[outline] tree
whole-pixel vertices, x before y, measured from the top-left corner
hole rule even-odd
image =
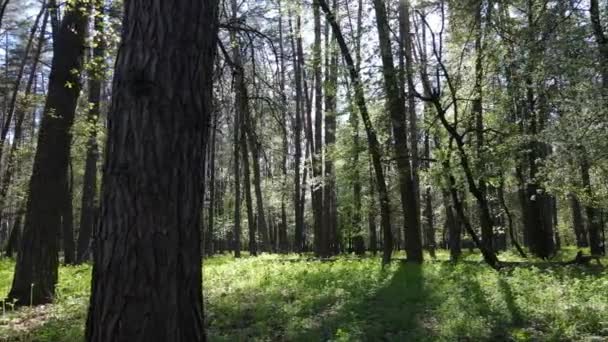
[[[394,151],[396,156],[400,187],[402,208],[405,219],[404,230],[405,244],[408,261],[419,262],[423,261],[421,238],[419,223],[419,213],[416,195],[416,191],[410,162],[409,149],[407,142],[406,111],[405,102],[398,83],[398,75],[394,66],[390,35],[390,30],[384,0],[374,0],[383,68],[383,73],[387,98],[387,109],[390,115],[394,142]]]
[[[377,185],[381,218],[381,225],[383,233],[383,255],[382,260],[383,264],[387,264],[391,262],[391,258],[393,246],[393,238],[391,229],[390,210],[390,200],[386,184],[381,158],[381,150],[377,135],[372,125],[367,107],[363,85],[357,69],[335,16],[330,9],[325,0],[318,0],[319,5],[326,15],[328,21],[331,26],[342,55],[348,69],[350,78],[354,89],[354,97],[358,107],[366,131],[371,157]]]
[[[92,50],[91,58],[89,68],[88,96],[89,108],[87,115],[87,126],[89,135],[87,144],[84,179],[83,182],[80,225],[78,237],[76,259],[78,263],[84,262],[89,256],[89,248],[95,220],[97,208],[96,202],[97,192],[97,178],[98,146],[97,142],[98,130],[98,121],[101,113],[100,107],[102,92],[102,85],[105,66],[105,49],[104,28],[104,5],[102,0],[95,0],[94,5],[94,26],[95,34],[93,38],[95,46]]]
[[[9,298],[16,300],[18,304],[42,304],[53,300],[57,281],[58,253],[57,238],[61,225],[61,214],[63,202],[54,200],[55,196],[64,192],[64,180],[67,174],[71,145],[70,129],[74,119],[77,99],[80,91],[80,83],[79,79],[82,66],[87,19],[86,1],[76,1],[68,7],[55,38],[56,51],[62,52],[53,56],[47,97],[38,137],[38,145],[34,161],[33,171],[29,185],[29,197],[27,202],[25,221],[13,282]]]
[[[200,226],[204,188],[204,151],[209,139],[207,130],[212,111],[212,68],[216,45],[218,1],[181,0],[169,2],[134,0],[126,3],[121,49],[116,63],[112,102],[108,117],[107,155],[104,168],[100,226],[94,245],[94,264],[90,305],[86,333],[87,341],[204,341]]]

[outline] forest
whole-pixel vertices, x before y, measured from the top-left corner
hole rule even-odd
[[[0,342],[229,341],[608,341],[608,278],[605,235],[608,223],[608,0],[0,0]]]

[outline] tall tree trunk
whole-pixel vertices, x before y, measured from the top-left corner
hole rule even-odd
[[[249,109],[245,79],[245,71],[243,67],[240,43],[235,31],[233,29],[230,33],[230,37],[232,48],[234,68],[235,106],[234,133],[234,181],[235,201],[234,216],[233,245],[235,257],[239,258],[241,254],[241,172],[240,167],[242,140],[245,136],[245,116]],[[236,22],[238,19],[238,8],[236,0],[231,0],[232,20]]]
[[[337,202],[335,184],[336,184],[333,157],[336,140],[336,129],[338,73],[338,52],[335,43],[335,37],[330,38],[329,27],[327,24],[326,74],[325,91],[325,149],[324,192],[323,214],[324,224],[324,239],[325,245],[323,249],[325,256],[339,254],[339,243],[337,215]],[[333,9],[337,13],[337,1],[334,0]]]
[[[323,223],[323,173],[322,157],[323,151],[323,133],[322,129],[323,119],[323,79],[322,72],[321,19],[318,0],[313,0],[314,22],[314,34],[313,57],[312,65],[314,77],[315,101],[314,134],[314,148],[312,152],[312,165],[314,181],[313,184],[312,199],[313,205],[315,253],[319,257],[328,255],[324,248],[326,244]]]
[[[301,149],[301,140],[302,120],[301,116],[302,110],[302,72],[301,67],[303,62],[302,60],[303,56],[298,53],[293,55],[293,60],[295,77],[296,103],[296,107],[294,129],[295,159],[294,188],[295,188],[294,195],[295,224],[294,251],[300,253],[304,250],[304,224],[303,211],[299,209],[304,205],[301,201],[301,196],[302,188],[300,175],[302,150]],[[290,20],[291,39],[292,51],[299,51],[296,46],[300,40],[301,30],[300,17],[297,16],[295,34]]]
[[[80,90],[80,80],[87,22],[86,14],[78,8],[87,6],[84,1],[77,1],[67,9],[56,39],[56,45],[61,54],[54,54],[49,81],[48,92],[43,116],[40,128],[32,175],[30,181],[24,229],[12,287],[8,297],[22,305],[27,303],[38,304],[47,303],[53,300],[57,281],[58,254],[57,237],[60,230],[62,202],[52,200],[56,195],[62,193],[63,182],[50,180],[62,180],[67,172],[70,153],[71,138],[70,131],[73,123],[76,105]]]
[[[103,0],[95,0],[94,7],[94,23],[95,35],[93,39],[95,46],[93,49],[91,58],[94,63],[95,68],[91,70],[89,77],[88,90],[88,100],[89,104],[87,116],[87,123],[88,135],[82,193],[81,207],[80,226],[78,237],[76,259],[77,263],[82,263],[89,258],[89,248],[95,221],[95,211],[99,208],[96,202],[97,194],[97,178],[98,148],[97,139],[98,121],[101,114],[100,107],[102,92],[102,86],[105,70],[105,50],[104,27],[104,5]]]
[[[212,70],[216,40],[217,0],[199,1],[188,0],[166,1],[133,0],[126,3],[122,42],[116,63],[112,102],[109,117],[107,156],[104,168],[100,230],[95,242],[92,291],[85,339],[90,342],[113,341],[204,341],[201,247],[201,217],[204,192],[204,156],[212,108]]]
[[[418,129],[415,97],[414,72],[413,45],[410,18],[410,0],[400,0],[399,15],[401,41],[402,41],[402,53],[405,60],[405,65],[402,71],[406,76],[406,80],[403,80],[402,84],[406,85],[406,98],[407,100],[406,105],[409,122],[409,128],[411,164],[411,174],[414,196],[416,207],[414,214],[416,217],[416,221],[420,226],[420,191],[419,168]],[[413,246],[414,249],[418,247]]]
[[[404,231],[405,245],[408,261],[419,263],[423,261],[421,237],[419,223],[419,218],[415,189],[410,162],[410,154],[407,142],[406,114],[403,97],[398,82],[397,73],[394,66],[389,25],[384,0],[374,0],[382,61],[385,86],[387,97],[387,109],[390,115],[392,125],[395,153],[397,161],[397,170],[399,178],[402,207],[404,218]]]
[[[383,264],[388,264],[391,260],[393,245],[393,237],[391,229],[390,210],[390,200],[387,189],[381,157],[381,148],[375,131],[372,125],[365,98],[363,85],[359,76],[359,73],[355,65],[348,47],[333,13],[328,6],[325,0],[318,0],[319,5],[325,13],[327,20],[331,26],[346,65],[354,88],[355,98],[360,114],[366,130],[370,152],[376,180],[378,191],[381,219],[381,224],[383,232],[383,256],[382,260]]]
[[[278,228],[278,237],[279,253],[287,253],[289,247],[287,235],[287,215],[286,211],[287,183],[287,168],[289,150],[288,141],[288,128],[287,109],[288,111],[286,92],[286,74],[284,40],[283,14],[282,1],[278,0],[279,20],[279,39],[280,61],[280,88],[282,112],[282,146],[283,150],[281,166],[282,176],[282,182],[283,186],[281,196],[281,222]]]
[[[484,1],[478,0],[475,9],[475,73],[474,96],[472,104],[472,112],[475,122],[476,143],[475,150],[477,163],[476,168],[480,173],[478,184],[480,195],[487,198],[487,186],[484,171],[484,158],[483,151],[485,142],[484,140],[483,95],[483,84],[484,71],[483,67],[484,63],[484,56],[483,45],[484,33],[482,13],[483,9]],[[481,239],[486,249],[493,250],[493,222],[488,210],[484,210],[481,206],[477,206],[481,229]]]

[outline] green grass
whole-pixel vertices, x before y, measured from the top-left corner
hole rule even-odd
[[[358,259],[343,257],[334,262],[307,261],[296,256],[282,257],[273,255],[235,260],[227,255],[205,260],[204,287],[207,330],[211,341],[377,341],[565,341],[608,340],[608,273],[601,267],[554,266],[538,261],[498,273],[481,263],[478,255],[472,254],[456,265],[444,261],[448,255],[440,253],[438,262],[428,262],[422,266],[396,262],[382,270],[379,258]],[[82,341],[90,277],[90,266],[61,268],[57,305],[5,314],[0,320],[0,341]],[[5,294],[9,289],[13,262],[0,259],[0,294]],[[520,261],[515,255],[503,254],[501,260]],[[562,259],[571,258],[573,250],[568,250]]]

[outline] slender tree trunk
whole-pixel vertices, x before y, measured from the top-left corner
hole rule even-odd
[[[245,137],[245,116],[249,109],[245,79],[244,69],[242,65],[242,59],[240,43],[235,31],[233,30],[230,34],[232,48],[234,68],[233,69],[235,81],[235,104],[234,135],[234,180],[235,202],[234,216],[233,245],[235,257],[239,258],[241,254],[241,173],[240,166],[242,142]],[[237,22],[238,18],[238,8],[236,0],[231,0],[232,20]]]
[[[76,261],[80,264],[89,258],[89,248],[95,221],[95,212],[98,207],[96,202],[98,185],[97,180],[98,147],[97,140],[98,121],[101,114],[100,107],[102,92],[102,86],[105,70],[105,49],[104,28],[104,5],[103,0],[95,0],[94,7],[94,23],[95,35],[93,39],[95,46],[92,50],[92,60],[95,67],[89,74],[88,93],[89,110],[87,116],[88,139],[87,144],[84,176],[83,181],[81,209],[80,226],[78,237]]]
[[[336,184],[333,157],[336,140],[336,129],[338,73],[338,52],[335,43],[335,37],[330,38],[329,27],[327,24],[327,36],[326,63],[325,102],[325,159],[324,182],[324,199],[323,212],[324,225],[324,256],[334,255],[339,253],[339,243],[337,215],[337,202],[335,184]],[[337,12],[337,1],[334,0],[334,12]]]
[[[500,186],[498,190],[498,195],[500,203],[503,209],[506,216],[507,216],[509,236],[510,236],[511,242],[516,248],[521,257],[527,258],[527,255],[519,243],[515,231],[512,215],[507,205],[504,194],[504,181],[501,176],[501,182]]]
[[[249,148],[246,136],[246,132],[243,130],[241,134],[241,149],[243,162],[244,188],[248,223],[249,241],[249,251],[251,256],[256,256],[258,247],[257,241],[256,222],[253,210],[253,205],[251,193],[251,179],[250,175],[249,152]]]
[[[315,254],[318,256],[326,256],[327,252],[324,248],[326,244],[323,223],[323,167],[322,163],[323,145],[323,133],[322,129],[323,119],[323,79],[322,72],[321,19],[318,0],[313,0],[314,22],[314,35],[313,58],[312,65],[314,77],[315,101],[314,134],[314,147],[312,155],[312,165],[314,181],[313,184],[312,199],[313,203]]]
[[[294,250],[300,254],[304,248],[304,226],[303,211],[299,209],[302,207],[301,198],[301,191],[302,193],[300,172],[301,168],[301,139],[302,121],[301,117],[302,109],[302,76],[301,65],[303,56],[298,53],[293,55],[293,61],[295,72],[296,108],[294,128],[295,159],[294,188],[295,231],[294,242]],[[300,40],[301,29],[300,24],[300,17],[298,16],[296,20],[296,25],[295,34],[290,20],[291,38],[292,51],[297,51],[296,44],[296,40]]]
[[[44,17],[39,34],[36,50],[32,56],[32,60],[30,68],[30,72],[26,86],[22,103],[16,106],[15,119],[15,125],[13,133],[13,142],[10,149],[5,163],[6,167],[2,179],[2,183],[0,187],[0,217],[4,210],[6,197],[15,171],[16,156],[23,134],[23,123],[27,112],[30,106],[32,88],[36,89],[34,85],[38,68],[39,59],[41,54],[42,48],[45,43],[45,31],[48,20],[48,11]],[[31,121],[35,121],[34,116]]]
[[[71,138],[70,131],[73,123],[76,105],[80,90],[80,74],[82,67],[87,21],[86,15],[78,8],[87,5],[81,1],[75,1],[67,10],[56,39],[56,45],[61,54],[54,54],[49,81],[47,98],[40,128],[32,175],[30,181],[24,229],[12,287],[8,297],[15,300],[20,304],[41,304],[53,301],[57,279],[58,255],[57,238],[61,224],[61,201],[53,201],[54,196],[62,193],[63,182],[50,180],[62,180],[67,172],[70,153]]]
[[[325,13],[327,20],[331,26],[349,73],[354,89],[356,102],[367,133],[369,147],[377,184],[381,217],[381,224],[383,232],[383,264],[388,264],[391,260],[393,245],[393,237],[391,229],[390,212],[390,201],[386,184],[381,158],[381,148],[375,131],[372,125],[366,103],[363,86],[350,52],[334,15],[328,6],[325,0],[318,0],[319,5]]]
[[[392,125],[395,153],[397,161],[397,170],[399,178],[402,206],[404,218],[404,231],[405,245],[408,261],[419,263],[423,261],[422,248],[418,208],[416,197],[416,192],[410,162],[410,152],[407,142],[406,111],[398,82],[397,73],[394,66],[389,27],[384,0],[374,0],[383,68],[383,72],[387,97],[387,109],[390,115]]]
[[[279,252],[282,253],[287,253],[289,247],[287,235],[287,217],[286,208],[287,186],[287,168],[289,150],[288,143],[288,126],[287,111],[286,82],[285,49],[284,51],[283,16],[282,1],[278,0],[279,18],[279,39],[280,61],[280,88],[282,111],[282,145],[283,151],[281,167],[283,188],[281,195],[281,222],[279,226],[278,238]]]
[[[94,245],[94,263],[91,298],[85,339],[90,342],[121,341],[204,341],[201,247],[201,217],[204,192],[204,157],[212,108],[212,69],[217,36],[216,28],[217,0],[199,1],[188,0],[166,1],[133,0],[126,3],[121,45],[116,65],[112,102],[109,117],[107,156],[104,168],[100,230]]]
[[[581,248],[589,246],[586,232],[583,219],[581,206],[580,202],[578,198],[575,194],[569,194],[568,197],[571,210],[572,224],[577,243],[577,247]]]
[[[263,197],[261,187],[261,173],[259,159],[260,159],[259,146],[253,133],[254,133],[252,120],[249,113],[245,113],[246,117],[246,130],[250,148],[252,153],[254,184],[254,190],[256,199],[257,217],[257,229],[260,234],[262,243],[261,250],[265,252],[272,252],[269,235],[264,207]]]
[[[35,37],[38,30],[40,21],[46,11],[46,6],[43,5],[35,20],[30,32],[22,60],[19,66],[16,79],[10,99],[3,126],[0,135],[0,160],[2,160],[4,147],[16,109],[18,96],[22,81],[25,73],[25,69],[30,56],[30,52],[34,44]]]

